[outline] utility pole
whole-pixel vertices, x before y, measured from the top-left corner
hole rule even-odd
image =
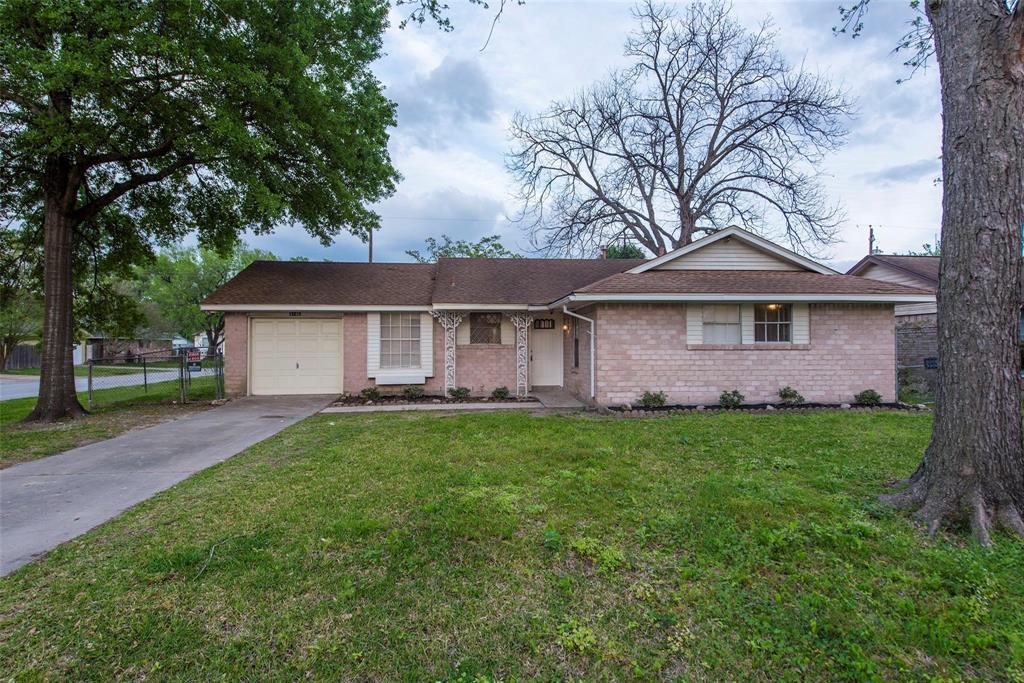
[[[873,227],[872,225],[869,225],[869,249],[868,254],[871,255],[875,254],[875,237]]]
[[[372,228],[368,230],[368,262],[371,263],[373,262],[373,232]]]

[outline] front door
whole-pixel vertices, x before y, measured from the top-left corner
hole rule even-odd
[[[530,356],[529,377],[531,386],[562,386],[563,340],[562,336],[561,315],[552,313],[548,315],[541,315],[535,318],[531,326],[529,345]]]

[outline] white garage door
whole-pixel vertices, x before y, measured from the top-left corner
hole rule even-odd
[[[258,395],[297,394],[319,394],[342,393],[342,323],[341,319],[253,318],[252,323],[252,393]]]

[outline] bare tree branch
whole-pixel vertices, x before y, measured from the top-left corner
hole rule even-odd
[[[625,53],[633,65],[533,116],[517,113],[510,130],[516,144],[506,163],[517,181],[522,221],[537,246],[552,252],[584,253],[624,232],[652,252],[678,247],[734,222],[754,231],[781,237],[805,252],[833,240],[841,213],[829,204],[816,179],[815,166],[841,143],[845,135],[843,120],[852,110],[844,96],[825,79],[798,65],[790,65],[774,46],[774,33],[767,22],[751,33],[729,18],[728,7],[715,1],[690,5],[681,13],[648,0],[634,10],[639,27],[627,40]]]

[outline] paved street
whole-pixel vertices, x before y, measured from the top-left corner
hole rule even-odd
[[[39,388],[39,376],[3,375],[0,379],[0,400],[5,400],[37,396]],[[94,390],[107,388],[138,385],[142,384],[147,380],[142,372],[128,374],[110,375],[97,375],[94,379]],[[176,379],[178,375],[178,369],[152,369],[147,372],[149,383]],[[88,377],[76,377],[76,389],[81,392],[87,391],[88,385]],[[193,378],[212,375],[214,370],[208,368],[201,371],[191,373]]]

